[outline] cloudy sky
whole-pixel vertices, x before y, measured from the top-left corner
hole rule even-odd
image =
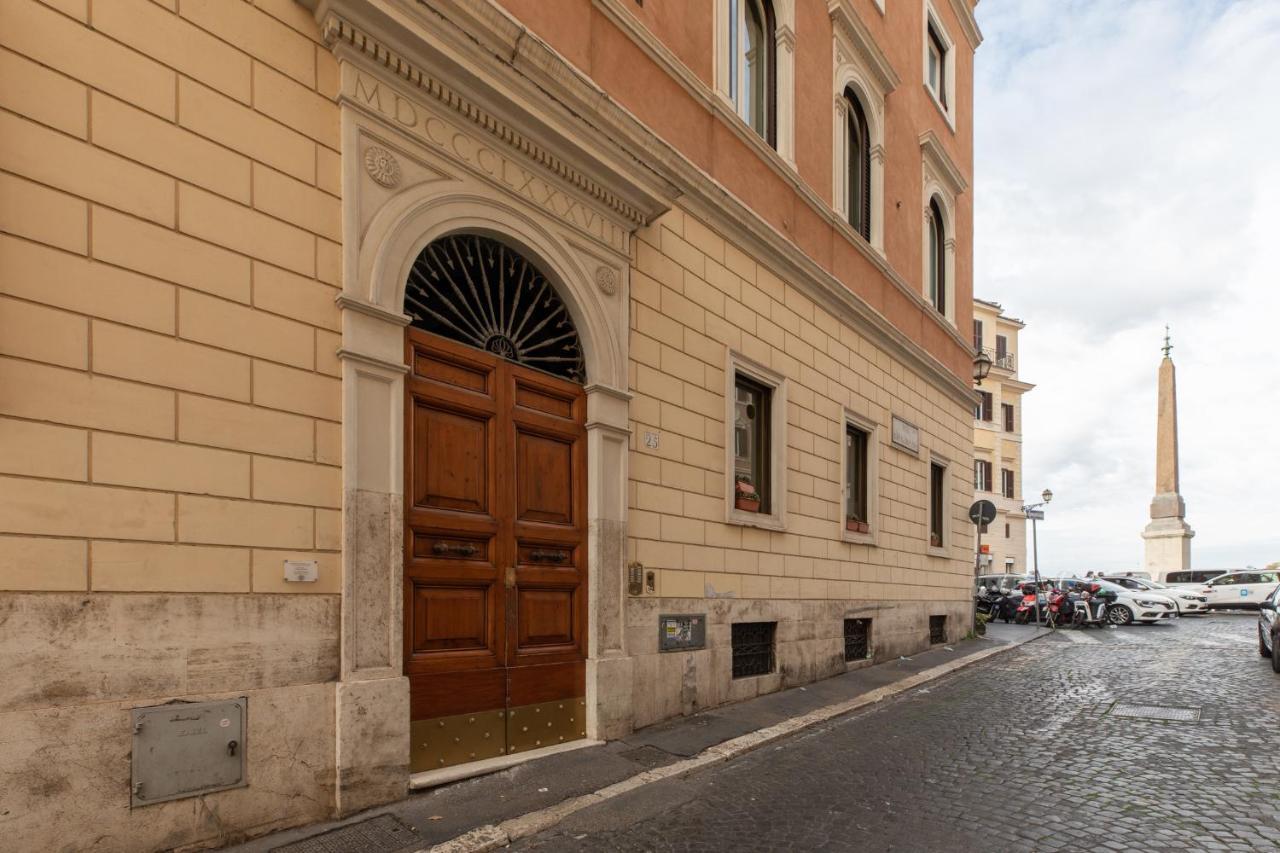
[[[1280,557],[1280,150],[1280,0],[984,0],[977,9],[985,40],[978,53],[976,87],[976,296],[996,301],[1028,324],[1020,336],[1020,376],[1038,386],[1025,401],[1025,494],[1037,494],[1047,486],[1056,493],[1040,531],[1041,568],[1050,572],[1138,568],[1154,481],[1156,377],[1165,322],[1171,325],[1178,382],[1182,490],[1194,530],[1193,563],[1202,568],[1263,565]]]

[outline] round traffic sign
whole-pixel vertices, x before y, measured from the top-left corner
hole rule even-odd
[[[996,517],[996,508],[993,502],[983,499],[974,502],[969,509],[969,516],[972,522],[976,525],[987,525],[994,521]]]

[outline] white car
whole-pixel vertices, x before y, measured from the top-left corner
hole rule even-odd
[[[1148,591],[1133,590],[1100,578],[1098,579],[1067,579],[1059,581],[1059,585],[1071,591],[1078,591],[1090,584],[1095,583],[1105,589],[1116,593],[1116,600],[1107,610],[1107,621],[1114,625],[1127,625],[1134,622],[1153,623],[1178,618],[1178,606],[1172,597]]]
[[[1277,578],[1277,573],[1272,571],[1246,571],[1226,574],[1212,579],[1206,583],[1208,605],[1211,609],[1242,608],[1256,609],[1280,584]]]
[[[1135,592],[1150,592],[1173,599],[1179,615],[1202,614],[1209,610],[1207,595],[1203,586],[1196,588],[1170,586],[1154,581],[1132,576],[1115,576],[1106,578],[1106,580]]]

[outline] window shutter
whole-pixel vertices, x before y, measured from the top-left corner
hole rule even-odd
[[[989,422],[993,421],[993,395],[989,392],[983,391],[982,393],[982,420]]]
[[[1007,337],[1002,335],[996,335],[996,356],[998,360],[1004,358],[1007,353]]]
[[[976,351],[981,351],[983,347],[983,325],[982,321],[974,319],[973,324],[973,344]]]

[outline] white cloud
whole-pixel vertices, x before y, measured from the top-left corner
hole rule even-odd
[[[1051,571],[1138,567],[1154,483],[1155,385],[1164,322],[1172,326],[1178,372],[1182,487],[1193,529],[1193,561],[1202,568],[1280,561],[1280,516],[1273,496],[1280,485],[1280,372],[1277,368],[1280,318],[1280,109],[1280,0],[1125,0],[1019,0],[982,3],[979,10],[986,39],[978,54],[976,88],[976,295],[999,302],[1029,324],[1020,336],[1019,375],[1038,386],[1026,399],[1024,488],[1030,496],[1049,486],[1056,492],[1041,534],[1041,566]]]

